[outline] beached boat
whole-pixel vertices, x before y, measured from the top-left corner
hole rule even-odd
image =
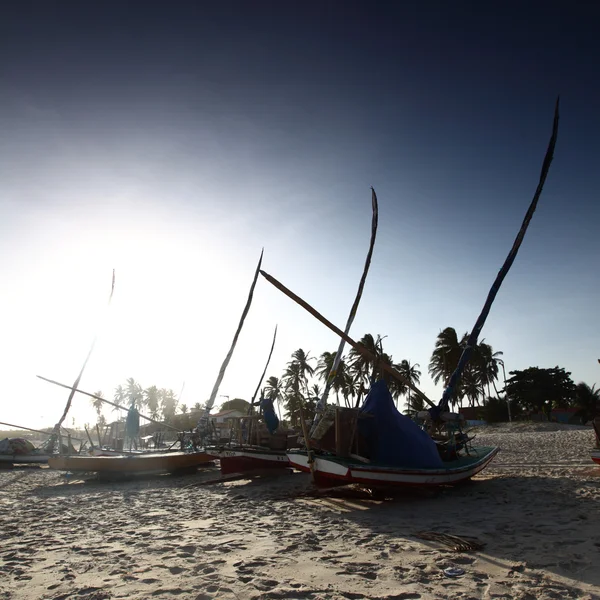
[[[357,483],[370,487],[389,486],[435,486],[456,484],[469,479],[484,469],[496,455],[499,449],[492,447],[480,447],[472,449],[470,454],[445,463],[441,469],[405,469],[394,466],[366,463],[353,459],[343,459],[333,456],[315,456],[313,465],[316,485],[330,486],[342,484]],[[300,471],[311,472],[307,451],[294,451],[287,454],[291,465]]]
[[[291,467],[285,451],[272,450],[264,447],[248,446],[233,447],[226,447],[209,451],[212,456],[219,459],[221,471],[222,475],[237,473],[246,473],[259,472],[264,470],[279,469],[285,469]]]
[[[591,455],[592,461],[593,461],[598,464],[600,464],[600,448],[594,448],[592,451]]]
[[[261,414],[254,414],[231,419],[232,425],[229,442],[206,451],[219,460],[222,474],[245,473],[259,472],[267,470],[280,470],[289,468],[290,464],[286,453],[287,449],[297,445],[298,435],[278,430],[279,422],[274,413],[272,402],[267,399],[261,399]],[[261,421],[265,416],[264,411],[265,407],[267,412],[266,418],[270,425]]]
[[[0,466],[9,467],[14,465],[27,464],[47,464],[50,454],[45,444],[37,448],[28,440],[24,438],[6,438],[0,441]],[[64,446],[64,450],[67,451],[67,446]]]
[[[166,453],[144,453],[136,455],[106,456],[52,456],[47,462],[52,469],[75,472],[96,472],[100,474],[123,475],[165,473],[174,473],[182,471],[189,471],[213,461],[213,457],[205,452],[170,452]]]
[[[440,485],[456,483],[468,479],[486,467],[498,452],[497,448],[471,446],[471,439],[462,430],[460,416],[449,411],[464,370],[470,359],[495,298],[514,261],[538,203],[553,157],[558,132],[559,104],[557,99],[554,116],[552,133],[535,193],[513,244],[489,291],[484,305],[467,340],[457,365],[447,383],[441,399],[436,405],[408,379],[364,346],[356,343],[347,333],[334,325],[306,302],[269,274],[261,270],[261,275],[339,336],[374,366],[372,378],[373,384],[361,409],[348,409],[345,415],[340,407],[327,407],[324,401],[317,411],[317,416],[310,433],[302,417],[302,424],[306,451],[288,452],[290,463],[301,470],[312,472],[315,483],[324,482],[360,483],[375,487],[382,485]],[[385,377],[393,377],[430,406],[420,424],[401,414],[396,408],[385,381]],[[333,419],[329,414],[333,408]]]
[[[50,455],[44,454],[33,453],[31,454],[0,454],[0,464],[4,466],[8,466],[22,464],[47,464]]]
[[[321,417],[321,423],[309,441],[312,450],[293,450],[287,453],[290,465],[299,470],[312,473],[316,484],[328,486],[353,483],[365,485],[372,488],[394,486],[434,486],[455,484],[469,479],[484,469],[496,455],[499,449],[494,447],[473,447],[461,430],[460,417],[447,422],[451,435],[435,439],[419,424],[398,411],[385,381],[381,380],[373,384],[361,410],[338,407],[329,407],[329,411]]]

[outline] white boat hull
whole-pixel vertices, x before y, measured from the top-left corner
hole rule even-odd
[[[312,467],[316,482],[326,485],[357,483],[375,487],[400,486],[424,486],[451,485],[469,479],[484,469],[496,455],[499,449],[492,448],[483,453],[480,457],[467,464],[439,469],[404,469],[397,467],[382,466],[368,463],[362,464],[355,461],[345,461],[332,457],[315,455]],[[306,452],[288,452],[288,458],[292,467],[305,472],[311,472],[311,466]]]

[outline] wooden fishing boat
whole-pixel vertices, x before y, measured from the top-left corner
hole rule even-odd
[[[431,435],[425,427],[398,412],[385,381],[381,380],[373,384],[361,409],[330,407],[322,416],[310,439],[310,450],[292,450],[287,453],[291,466],[301,471],[312,473],[316,485],[332,486],[355,483],[374,488],[393,486],[435,486],[456,484],[469,479],[484,469],[500,450],[494,447],[472,447],[471,440],[462,432],[459,415],[448,420],[449,435]]]
[[[265,470],[277,469],[279,470],[289,468],[290,464],[285,450],[273,450],[265,447],[249,446],[233,446],[208,451],[212,456],[219,459],[221,472],[223,475],[237,473],[246,473],[259,472]]]
[[[468,455],[464,455],[452,461],[444,462],[441,469],[412,469],[375,463],[368,463],[352,458],[345,459],[330,455],[318,455],[314,456],[313,468],[316,484],[326,486],[355,483],[370,487],[393,486],[435,486],[456,484],[467,480],[486,468],[500,450],[495,447],[480,447],[472,449]],[[291,466],[301,471],[312,472],[307,451],[292,451],[287,454]]]
[[[266,470],[281,470],[291,467],[286,453],[287,449],[296,445],[298,436],[282,431],[269,432],[266,425],[261,420],[261,415],[254,414],[231,419],[232,426],[229,443],[207,450],[214,457],[219,459],[221,474],[245,473],[260,472]]]
[[[166,453],[144,453],[137,455],[105,456],[52,456],[47,462],[52,469],[76,472],[96,472],[100,474],[120,475],[129,474],[175,473],[182,471],[189,471],[213,461],[213,457],[205,452],[170,452]]]
[[[46,454],[41,454],[33,453],[31,454],[0,454],[0,465],[9,466],[23,464],[47,464],[50,455]]]
[[[592,461],[593,461],[598,464],[600,464],[600,448],[595,448],[592,450],[591,457]]]

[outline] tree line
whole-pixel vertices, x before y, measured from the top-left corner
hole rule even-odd
[[[560,368],[544,369],[532,367],[523,371],[511,371],[507,380],[502,351],[496,351],[483,339],[475,348],[451,399],[451,406],[455,409],[461,406],[480,407],[479,415],[489,421],[508,420],[508,399],[514,416],[535,412],[549,413],[554,408],[574,408],[578,410],[582,421],[586,422],[600,412],[600,390],[583,382],[576,385],[570,378],[571,374]],[[392,356],[383,350],[383,337],[366,334],[357,343],[369,352],[373,358],[366,358],[364,354],[353,348],[341,360],[332,380],[331,391],[338,404],[357,408],[368,392],[370,382],[376,379],[385,379],[396,404],[404,396],[406,403],[406,414],[411,415],[426,408],[421,398],[412,394],[410,388],[381,369],[382,363],[392,366],[412,384],[418,386],[422,375],[419,364],[406,359],[395,362]],[[311,418],[336,358],[336,352],[323,352],[318,358],[301,349],[294,351],[282,375],[268,377],[264,393],[283,409],[291,425],[295,427],[299,425],[300,407],[304,408],[307,420]],[[428,367],[428,371],[435,384],[441,383],[445,387],[457,366],[468,339],[468,332],[459,337],[454,327],[447,327],[438,334]],[[502,385],[497,384],[502,370]]]
[[[564,369],[557,367],[546,369],[533,367],[520,371],[511,371],[507,380],[502,351],[495,351],[484,339],[476,346],[451,399],[451,406],[455,409],[460,406],[481,407],[481,416],[487,420],[506,420],[508,416],[508,399],[513,416],[531,412],[548,412],[555,408],[578,408],[585,422],[600,411],[600,389],[582,382],[576,385]],[[404,358],[397,362],[382,348],[385,337],[364,334],[358,343],[372,358],[353,348],[342,357],[332,379],[330,393],[338,404],[358,408],[368,392],[372,380],[385,379],[396,404],[403,397],[406,403],[406,414],[411,415],[426,408],[421,398],[413,394],[408,386],[392,377],[380,367],[384,363],[395,368],[413,385],[419,386],[422,374],[420,365]],[[301,406],[305,411],[307,420],[312,417],[336,358],[336,352],[325,351],[316,357],[301,348],[293,352],[282,375],[268,377],[263,393],[273,401],[282,417],[293,427],[299,426]],[[179,402],[173,390],[154,386],[144,388],[131,377],[114,390],[113,402],[124,407],[134,406],[154,419],[171,422],[177,413],[184,415],[191,411],[187,405]],[[458,363],[467,341],[468,332],[459,337],[454,327],[447,327],[438,334],[428,366],[428,371],[434,383],[446,386]],[[97,413],[99,425],[107,421],[102,413],[103,402],[93,398],[92,403]],[[242,400],[236,399],[224,404],[220,409],[235,408],[232,403],[238,402],[250,406]],[[192,410],[202,411],[204,404],[196,402]],[[502,385],[497,385],[502,370]],[[96,395],[103,396],[100,390]]]

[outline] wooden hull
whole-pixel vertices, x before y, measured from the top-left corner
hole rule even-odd
[[[262,471],[268,469],[284,469],[289,468],[290,464],[285,451],[276,451],[267,449],[257,448],[233,447],[211,451],[212,455],[220,460],[222,474],[247,473]]]
[[[593,461],[598,464],[600,464],[600,448],[596,448],[592,450],[591,457],[592,461]]]
[[[49,466],[54,469],[76,472],[97,472],[103,474],[131,474],[170,473],[192,469],[206,463],[212,462],[213,458],[205,452],[186,453],[182,452],[171,452],[167,453],[153,453],[125,456],[61,456],[53,457],[48,460]]]
[[[464,457],[456,461],[449,462],[441,469],[406,469],[342,459],[333,456],[315,455],[314,462],[315,484],[327,486],[345,484],[358,483],[371,487],[406,486],[435,486],[456,484],[469,479],[484,469],[498,453],[499,448],[474,448],[472,457]],[[305,472],[310,472],[307,453],[303,451],[288,452],[288,456],[291,466]]]
[[[7,464],[47,464],[50,455],[36,454],[16,454],[14,455],[0,455],[0,463]]]

